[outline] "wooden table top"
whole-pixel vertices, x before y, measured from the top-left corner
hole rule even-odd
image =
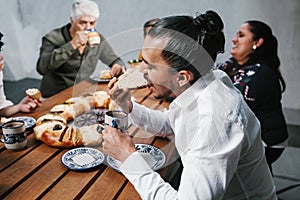
[[[130,182],[122,174],[103,164],[94,170],[88,171],[73,171],[65,167],[61,162],[61,156],[69,149],[61,149],[50,147],[39,141],[35,140],[33,132],[29,132],[27,148],[21,151],[14,151],[6,150],[2,142],[0,145],[0,199],[84,199],[141,199]],[[98,84],[87,81],[84,81],[43,101],[42,106],[38,108],[32,113],[19,113],[14,116],[30,116],[36,119],[41,116],[49,112],[52,107],[63,102],[69,98],[86,94],[99,90],[107,91],[107,84]],[[158,172],[164,177],[170,167],[168,161],[171,159],[175,152],[173,143],[167,139],[155,138],[148,133],[132,125],[128,130],[135,143],[143,143],[150,144],[159,148],[167,155],[167,165]],[[138,102],[148,107],[155,109],[159,109],[168,108],[169,103],[155,99],[147,88],[132,91],[132,94]],[[96,148],[101,150],[101,146]]]

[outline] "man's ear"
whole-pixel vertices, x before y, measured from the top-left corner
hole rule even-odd
[[[194,76],[190,71],[186,70],[182,70],[180,71],[179,71],[177,75],[176,80],[179,86],[183,86],[187,84],[190,84],[190,81],[194,80]]]

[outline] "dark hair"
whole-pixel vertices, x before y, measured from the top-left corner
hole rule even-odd
[[[1,40],[2,40],[3,35],[0,31],[0,52],[1,50],[1,49],[4,44]]]
[[[222,32],[224,25],[221,18],[216,12],[210,10],[202,14],[199,15],[194,18],[191,16],[173,16],[162,18],[152,27],[148,34],[151,37],[164,38],[167,42],[167,43],[162,52],[162,57],[170,66],[178,71],[183,70],[190,70],[194,75],[196,80],[201,76],[200,73],[205,73],[208,69],[212,67],[218,53],[223,53],[225,40],[224,33]],[[207,54],[207,52],[212,59],[212,61]]]
[[[144,36],[145,37],[147,33],[146,29],[150,27],[152,27],[161,19],[157,18],[153,18],[145,22],[143,26]]]
[[[254,52],[249,55],[249,59],[246,64],[247,65],[252,65],[258,63],[267,65],[273,69],[276,74],[277,74],[282,86],[282,92],[285,90],[286,86],[285,82],[279,69],[280,63],[280,62],[277,51],[278,51],[278,45],[277,38],[273,35],[272,30],[268,25],[263,22],[255,20],[251,20],[244,22],[248,24],[249,24],[249,29],[252,34],[253,32],[253,40],[255,41],[259,39],[260,38],[262,38],[264,42],[263,42],[261,46],[257,47],[254,51]]]

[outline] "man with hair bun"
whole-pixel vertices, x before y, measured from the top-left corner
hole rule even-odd
[[[173,16],[162,18],[152,27],[146,36],[142,51],[144,75],[148,82],[148,86],[155,98],[174,98],[168,110],[153,110],[131,101],[130,91],[126,89],[119,89],[113,78],[108,85],[110,97],[127,113],[134,124],[157,136],[166,137],[174,137],[176,148],[182,161],[183,169],[178,190],[174,189],[171,185],[163,180],[159,173],[153,171],[143,157],[135,148],[130,136],[110,126],[105,127],[103,134],[103,148],[106,153],[121,162],[120,170],[133,185],[143,199],[277,199],[275,186],[264,155],[264,149],[261,139],[259,122],[244,100],[241,94],[234,86],[226,73],[220,70],[213,70],[215,56],[223,50],[224,45],[223,24],[218,14],[212,11],[194,17],[190,16]]]
[[[53,30],[42,38],[42,45],[40,49],[40,54],[36,66],[38,73],[42,75],[43,77],[41,81],[41,90],[43,97],[49,97],[71,86],[75,83],[88,78],[95,70],[98,60],[100,60],[111,68],[111,76],[117,76],[123,73],[123,66],[126,66],[123,62],[115,53],[110,45],[105,39],[102,34],[98,33],[100,37],[100,43],[97,45],[89,45],[87,32],[88,30],[95,29],[97,20],[100,14],[99,9],[96,3],[90,0],[76,0],[72,3],[70,18],[70,23],[59,28]]]

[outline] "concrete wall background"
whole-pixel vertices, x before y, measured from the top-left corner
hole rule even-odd
[[[294,0],[208,0],[153,0],[149,1],[145,0],[94,0],[99,4],[101,15],[96,27],[106,38],[110,40],[115,51],[121,55],[125,61],[137,55],[136,48],[141,46],[143,40],[141,28],[144,22],[151,18],[182,14],[195,15],[196,11],[202,13],[209,9],[213,9],[219,13],[225,24],[226,48],[226,52],[218,58],[218,62],[222,62],[229,57],[229,51],[232,45],[231,39],[240,25],[246,20],[251,19],[257,19],[267,22],[272,28],[275,36],[277,36],[279,43],[279,55],[282,63],[281,70],[287,83],[287,89],[283,96],[283,105],[285,109],[300,111],[300,93],[297,88],[300,88],[300,69],[299,65],[300,61],[299,49],[300,45],[300,38],[298,37],[300,30],[300,0]],[[69,22],[70,7],[73,0],[0,0],[0,31],[5,34],[4,39],[5,45],[3,49],[3,53],[6,59],[6,67],[4,73],[4,79],[9,80],[18,80],[26,77],[37,78],[41,78],[37,73],[35,69],[35,64],[37,59],[42,36],[54,28],[59,27]],[[130,33],[135,32],[134,37]]]

